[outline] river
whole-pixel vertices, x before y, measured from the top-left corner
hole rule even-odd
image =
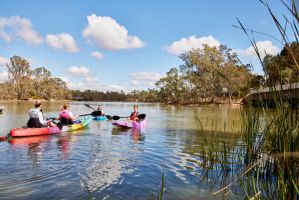
[[[153,103],[138,103],[140,113],[145,113],[148,126],[144,131],[124,130],[113,126],[110,121],[92,121],[88,127],[82,130],[57,135],[15,139],[9,142],[5,141],[0,142],[0,199],[92,199],[157,199],[161,188],[162,175],[164,175],[164,188],[163,199],[204,199],[211,198],[211,193],[219,189],[231,180],[216,168],[219,163],[212,165],[211,160],[206,159],[207,147],[216,139],[219,145],[224,140],[229,146],[234,144],[234,135],[241,127],[240,109],[223,106],[183,106],[165,105]],[[5,106],[4,114],[0,114],[0,136],[6,135],[11,128],[24,126],[28,119],[28,111],[32,106],[33,102],[0,102],[0,106]],[[133,103],[117,102],[102,102],[105,112],[110,115],[126,116],[132,112]],[[83,104],[87,103],[97,108],[98,102],[71,102],[71,109],[74,114],[87,114],[93,112]],[[43,111],[47,117],[56,117],[62,104],[57,102],[43,102]],[[196,123],[195,115],[200,119],[201,124]],[[237,194],[231,198],[241,198]],[[225,130],[226,134],[220,134]],[[202,133],[198,130],[202,128]]]

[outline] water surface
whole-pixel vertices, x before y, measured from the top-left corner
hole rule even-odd
[[[90,198],[97,199],[156,199],[160,191],[161,175],[165,175],[165,187],[164,198],[169,199],[202,199],[211,198],[210,194],[228,182],[225,175],[212,166],[211,160],[206,159],[206,146],[216,139],[219,145],[222,140],[234,146],[233,133],[240,129],[240,108],[235,108],[212,106],[201,107],[197,106],[180,106],[139,103],[139,112],[147,114],[148,127],[142,131],[120,129],[112,126],[111,121],[92,121],[87,128],[73,132],[56,135],[14,139],[9,142],[0,142],[0,199],[86,199]],[[5,106],[5,111],[0,116],[0,135],[6,135],[11,128],[24,126],[28,119],[28,110],[32,107],[32,102],[1,102],[0,106]],[[126,116],[132,112],[133,103],[111,102],[101,103],[107,114],[113,115]],[[42,107],[47,117],[57,116],[62,103],[52,102],[45,102]],[[92,113],[91,109],[84,106],[84,102],[71,102],[71,109],[74,114],[83,114]],[[200,118],[207,140],[203,140],[202,134],[198,133],[198,126],[195,122],[195,115]],[[216,128],[219,132],[226,130],[226,134],[214,136],[215,132],[211,131]],[[98,103],[89,103],[96,108]],[[211,174],[209,169],[213,169]]]

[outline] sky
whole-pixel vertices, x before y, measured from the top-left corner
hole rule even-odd
[[[62,78],[68,85],[69,89],[108,91],[123,91],[128,92],[134,89],[145,89],[154,87],[154,83],[162,77],[173,67],[178,67],[183,63],[178,55],[193,48],[202,48],[203,44],[218,47],[221,43],[236,51],[243,64],[251,63],[254,67],[254,73],[263,74],[262,70],[248,38],[241,30],[233,27],[232,25],[238,25],[237,18],[242,22],[245,27],[268,34],[279,39],[281,38],[267,9],[257,0],[244,0],[240,1],[230,0],[143,0],[28,0],[0,0],[0,82],[7,80],[7,71],[5,65],[13,55],[17,55],[29,61],[32,69],[43,66],[52,72],[53,76]],[[279,53],[282,47],[282,43],[266,35],[254,34],[259,49],[272,55]],[[269,5],[280,20],[287,12],[280,0],[270,0]]]

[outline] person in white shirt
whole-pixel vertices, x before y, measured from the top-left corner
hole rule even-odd
[[[55,124],[50,121],[44,120],[44,117],[42,111],[42,103],[38,100],[37,100],[34,105],[35,105],[35,108],[31,109],[29,112],[29,119],[27,125],[30,128],[38,128],[50,126],[55,126]]]

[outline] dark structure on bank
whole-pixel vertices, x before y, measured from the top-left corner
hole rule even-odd
[[[287,104],[292,105],[290,106],[294,108],[298,107],[299,103],[299,81],[298,83],[294,83],[282,85],[278,85],[274,87],[269,87],[258,89],[251,89],[250,94],[249,94],[243,98],[242,103],[252,105],[256,106],[261,105],[265,105],[269,107],[273,107],[277,103]]]

